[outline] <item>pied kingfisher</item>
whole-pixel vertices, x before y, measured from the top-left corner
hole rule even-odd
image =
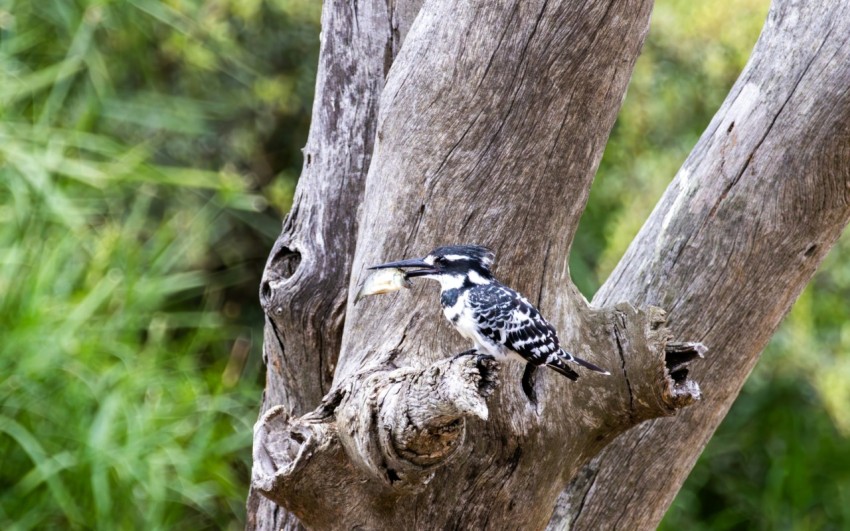
[[[374,266],[369,269],[396,268],[419,268],[406,271],[406,278],[421,277],[439,281],[441,285],[441,304],[445,316],[462,336],[473,341],[475,352],[501,359],[511,357],[527,363],[521,384],[531,403],[537,403],[533,385],[533,376],[537,366],[544,365],[574,381],[580,376],[566,362],[575,363],[591,370],[605,374],[610,374],[602,368],[579,358],[561,348],[555,329],[525,297],[496,280],[490,270],[496,255],[488,248],[475,245],[456,245],[436,248],[423,258],[397,261]]]

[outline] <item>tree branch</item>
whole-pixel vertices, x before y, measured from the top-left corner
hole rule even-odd
[[[341,0],[328,0],[323,7],[320,57],[310,133],[304,152],[304,164],[291,211],[284,222],[282,232],[270,254],[261,283],[260,300],[266,315],[263,358],[267,369],[266,387],[261,413],[278,404],[285,404],[290,414],[300,414],[315,406],[330,387],[341,344],[346,298],[357,225],[357,213],[371,159],[377,122],[378,102],[385,77],[422,0],[394,0],[354,3]],[[274,530],[299,528],[297,522],[264,498],[252,492],[249,496],[247,528]]]
[[[472,351],[437,361],[421,369],[395,367],[396,351],[340,382],[314,412],[291,421],[281,407],[272,410],[255,425],[253,488],[291,511],[308,526],[325,529],[376,528],[396,528],[410,521],[411,510],[437,494],[459,495],[468,487],[450,479],[477,461],[489,462],[489,454],[478,455],[464,443],[470,430],[475,438],[491,415],[484,400],[494,391],[499,364]],[[643,313],[624,303],[611,310],[588,310],[587,319],[599,332],[585,347],[592,351],[616,347],[623,374],[608,378],[597,375],[595,383],[563,398],[568,410],[545,412],[546,407],[557,407],[551,400],[539,410],[528,402],[522,407],[525,417],[506,418],[503,411],[493,411],[496,422],[533,422],[551,440],[559,440],[560,453],[531,453],[537,460],[557,462],[560,468],[533,468],[534,463],[524,463],[537,473],[560,469],[567,478],[587,458],[620,433],[646,419],[669,415],[699,399],[699,387],[686,377],[689,364],[703,353],[701,345],[668,343],[669,333],[664,324],[664,312],[654,307]],[[448,506],[431,507],[443,520],[465,517]],[[531,508],[513,511],[516,518],[540,520],[540,512]],[[373,510],[379,499],[394,506],[391,514]],[[496,428],[504,435],[517,433],[504,424]],[[545,421],[559,415],[561,430]],[[502,390],[500,404],[516,390]],[[521,455],[514,456],[514,469],[521,463]],[[530,481],[523,474],[511,480]],[[522,448],[543,442],[530,440]],[[468,419],[480,419],[470,425]]]
[[[322,528],[396,528],[420,521],[431,527],[487,527],[489,522],[509,522],[518,527],[543,528],[557,494],[580,467],[614,437],[643,420],[671,414],[700,397],[698,387],[687,379],[686,367],[700,347],[670,347],[662,310],[616,303],[607,308],[590,307],[568,279],[567,255],[591,183],[648,26],[650,1],[549,2],[545,0],[465,4],[437,0],[427,3],[411,28],[389,74],[381,99],[376,140],[364,192],[354,260],[349,262],[351,214],[335,218],[325,211],[332,207],[353,210],[350,197],[325,178],[311,191],[310,183],[287,225],[295,228],[304,204],[320,219],[319,232],[299,232],[300,243],[290,246],[286,229],[268,270],[294,273],[264,279],[264,305],[270,318],[267,347],[287,346],[268,357],[284,389],[266,401],[283,400],[287,407],[263,418],[255,433],[254,489],[284,505],[307,525]],[[536,381],[537,406],[530,405],[519,386],[520,364],[504,363],[502,382],[490,399],[484,423],[481,381],[489,380],[480,368],[449,358],[460,342],[437,315],[436,297],[430,293],[430,304],[413,303],[420,291],[370,299],[345,309],[345,330],[332,389],[316,412],[300,417],[318,388],[299,370],[319,365],[323,391],[329,387],[325,376],[343,314],[336,288],[352,263],[349,291],[351,301],[365,266],[460,240],[492,245],[500,253],[499,275],[526,294],[537,294],[537,302],[559,330],[564,347],[616,372],[610,377],[586,373],[575,384],[551,372],[543,372]],[[341,124],[332,112],[324,126],[334,133],[333,153],[341,153],[340,124],[350,135],[356,119]],[[366,26],[384,14],[357,10]],[[319,108],[330,112],[338,100],[322,100]],[[331,242],[333,221],[346,228]]]
[[[696,376],[710,391],[708,401],[676,418],[654,421],[632,430],[606,449],[577,479],[561,498],[550,528],[561,529],[570,522],[578,529],[656,528],[704,447],[733,402],[771,335],[850,220],[850,2],[816,3],[775,1],[750,61],[732,91],[609,280],[594,298],[596,304],[625,299],[641,304],[658,304],[670,310],[672,329],[677,336],[699,339],[712,350],[708,361],[695,367]]]

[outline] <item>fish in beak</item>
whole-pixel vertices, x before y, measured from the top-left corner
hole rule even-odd
[[[438,272],[436,268],[430,265],[423,259],[409,259],[382,264],[368,268],[371,272],[362,283],[355,299],[355,304],[365,296],[388,293],[404,289],[409,289],[413,286],[410,277],[422,276]],[[408,268],[419,268],[411,271],[403,271]]]
[[[412,287],[412,281],[406,278],[404,271],[396,268],[387,268],[374,271],[372,271],[362,283],[358,292],[355,298],[355,304],[364,297],[373,295],[389,293]]]

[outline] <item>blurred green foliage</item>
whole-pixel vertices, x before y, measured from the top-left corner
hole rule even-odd
[[[263,385],[259,358],[262,319],[256,301],[259,273],[291,200],[305,142],[317,59],[320,3],[315,0],[0,0],[0,465],[0,525],[3,529],[82,528],[240,528],[249,472],[251,430]],[[840,529],[850,527],[850,356],[850,265],[850,239],[844,237],[789,316],[663,522],[663,529]],[[764,20],[768,0],[717,1],[658,0],[650,33],[605,156],[574,246],[571,268],[581,290],[590,295],[615,265],[743,67]]]
[[[108,529],[241,528],[250,464],[250,436],[262,389],[259,359],[262,317],[256,302],[259,273],[291,199],[306,133],[317,58],[319,5],[305,1],[0,0],[0,427],[0,529],[104,528]]]

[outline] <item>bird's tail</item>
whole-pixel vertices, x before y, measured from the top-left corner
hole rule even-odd
[[[545,365],[573,381],[577,380],[580,375],[572,369],[565,363],[564,358],[558,353],[548,355]]]
[[[577,357],[562,349],[557,353],[549,356],[545,363],[549,367],[561,374],[575,381],[580,375],[568,366],[566,362],[575,363],[588,369],[606,375],[610,375],[610,372],[587,361]]]

